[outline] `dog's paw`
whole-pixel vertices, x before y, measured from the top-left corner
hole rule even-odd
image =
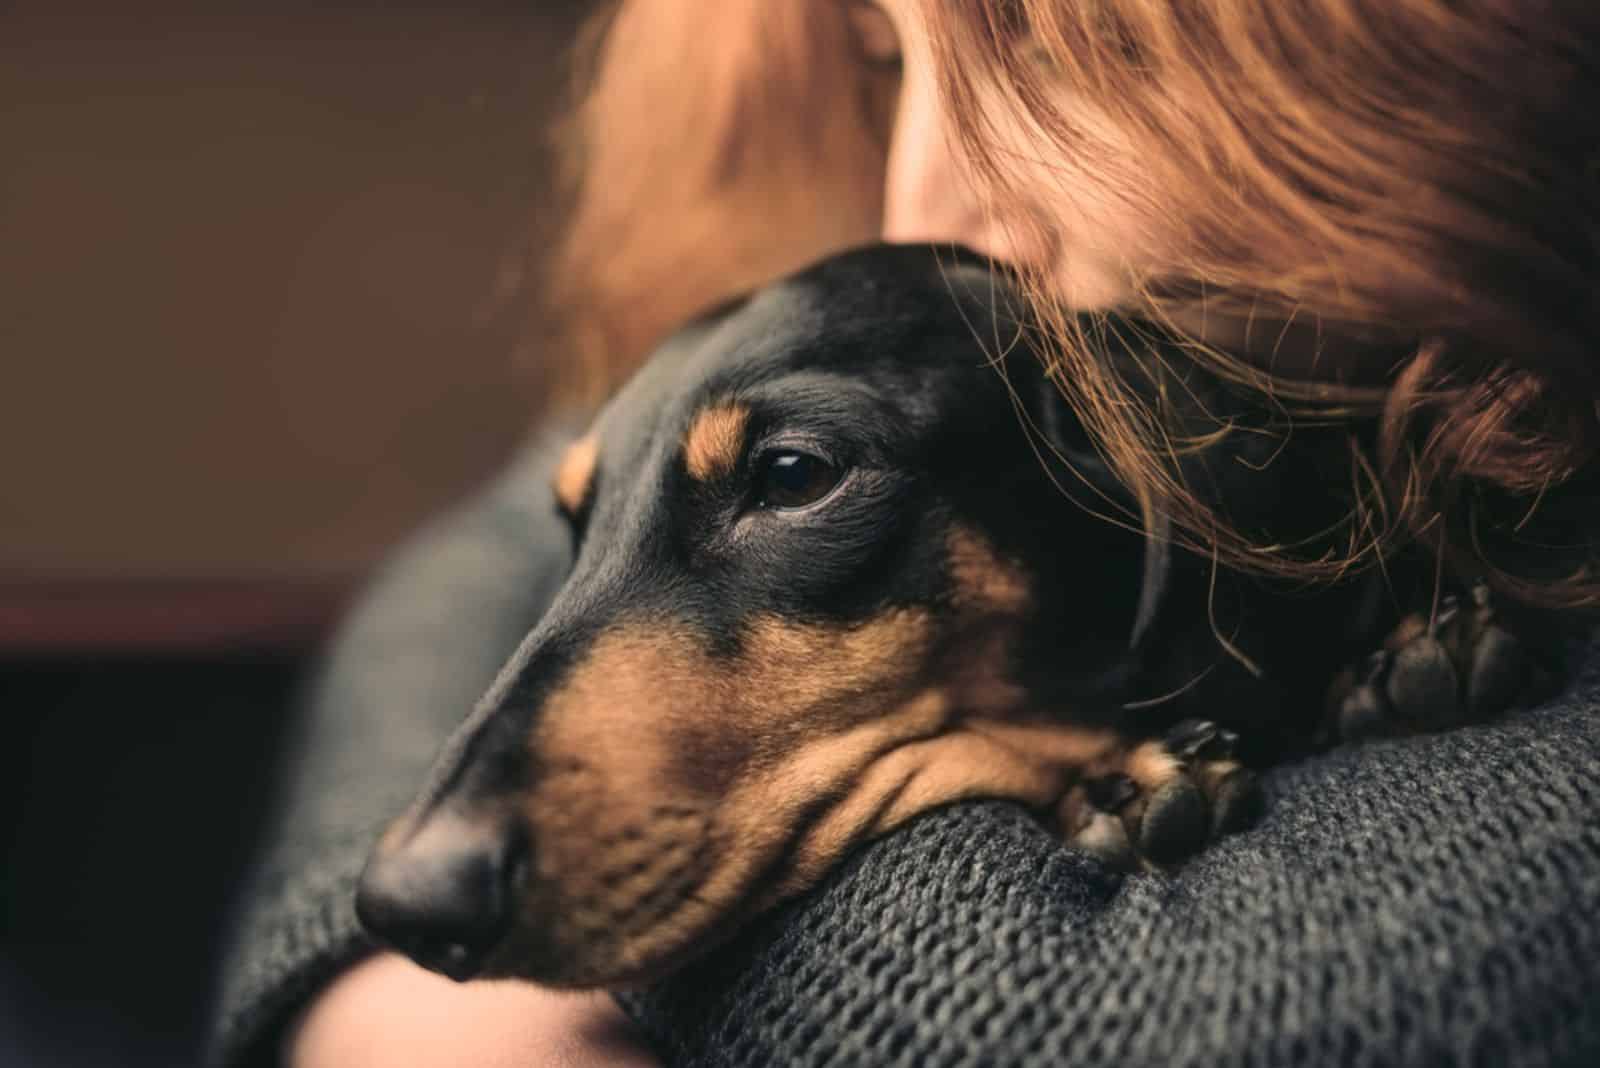
[[[1071,791],[1062,806],[1062,820],[1069,842],[1115,868],[1130,870],[1168,868],[1190,857],[1216,838],[1248,825],[1260,815],[1261,796],[1255,775],[1233,758],[1237,736],[1206,720],[1186,720],[1172,729],[1162,740],[1143,743],[1128,750],[1117,768],[1086,779]]]
[[[1419,616],[1406,617],[1378,651],[1339,675],[1330,689],[1321,742],[1329,744],[1356,739],[1433,732],[1459,725],[1489,721],[1518,705],[1535,701],[1551,690],[1553,679],[1528,653],[1522,641],[1498,620],[1487,588],[1479,584],[1468,598],[1445,596],[1431,625]]]

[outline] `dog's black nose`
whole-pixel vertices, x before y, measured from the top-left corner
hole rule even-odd
[[[357,915],[367,930],[425,967],[463,981],[475,975],[511,925],[526,872],[527,840],[519,827],[498,822],[474,821],[439,813],[384,839],[374,851],[360,879],[356,902]]]

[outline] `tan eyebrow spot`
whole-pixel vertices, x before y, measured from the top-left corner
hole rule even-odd
[[[552,478],[552,489],[560,506],[570,515],[576,514],[581,508],[590,491],[597,463],[598,443],[593,434],[582,437],[567,448]]]
[[[750,414],[748,408],[738,404],[720,403],[699,411],[685,438],[685,461],[689,474],[698,481],[706,481],[729,474],[736,465],[743,447],[746,427]]]

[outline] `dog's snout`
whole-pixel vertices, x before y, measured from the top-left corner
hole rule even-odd
[[[527,869],[528,841],[520,825],[497,821],[469,820],[449,815],[430,816],[403,835],[387,835],[369,860],[360,880],[356,902],[358,916],[368,931],[430,969],[461,981],[476,975],[513,922]]]

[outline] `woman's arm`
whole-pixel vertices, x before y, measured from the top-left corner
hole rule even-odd
[[[350,617],[311,688],[280,760],[285,772],[254,878],[241,900],[232,947],[225,959],[212,1055],[219,1065],[276,1064],[288,1022],[315,996],[329,990],[342,996],[315,1009],[298,1032],[297,1050],[309,1056],[342,1020],[358,1023],[344,1039],[360,1041],[359,1012],[375,1012],[395,1000],[369,1022],[397,1037],[405,1020],[397,1014],[426,1000],[473,1016],[481,1032],[496,1007],[521,1014],[532,991],[520,1004],[482,986],[457,987],[389,956],[349,970],[372,951],[353,915],[354,886],[370,845],[384,824],[409,804],[447,733],[464,717],[556,594],[570,566],[570,537],[554,506],[548,477],[566,439],[553,435],[533,445],[486,491],[423,531],[389,562]],[[572,1002],[545,1001],[551,1019],[594,1021],[594,1004],[575,1014]]]
[[[819,890],[753,929],[703,963],[628,1002],[670,1064],[699,1066],[1098,1065],[1122,1066],[1511,1064],[1600,1065],[1600,703],[1600,667],[1594,656],[1574,692],[1544,708],[1496,725],[1339,750],[1266,776],[1267,814],[1259,828],[1224,840],[1173,877],[1139,876],[1122,881],[1062,846],[1018,809],[1002,804],[964,805],[929,814],[850,861]]]
[[[459,983],[426,971],[394,953],[380,953],[349,968],[316,995],[303,1015],[289,1028],[284,1045],[285,1064],[297,1068],[351,1068],[355,1066],[425,1066],[431,1068],[649,1068],[658,1062],[639,1042],[635,1029],[607,994],[557,992],[518,982]]]

